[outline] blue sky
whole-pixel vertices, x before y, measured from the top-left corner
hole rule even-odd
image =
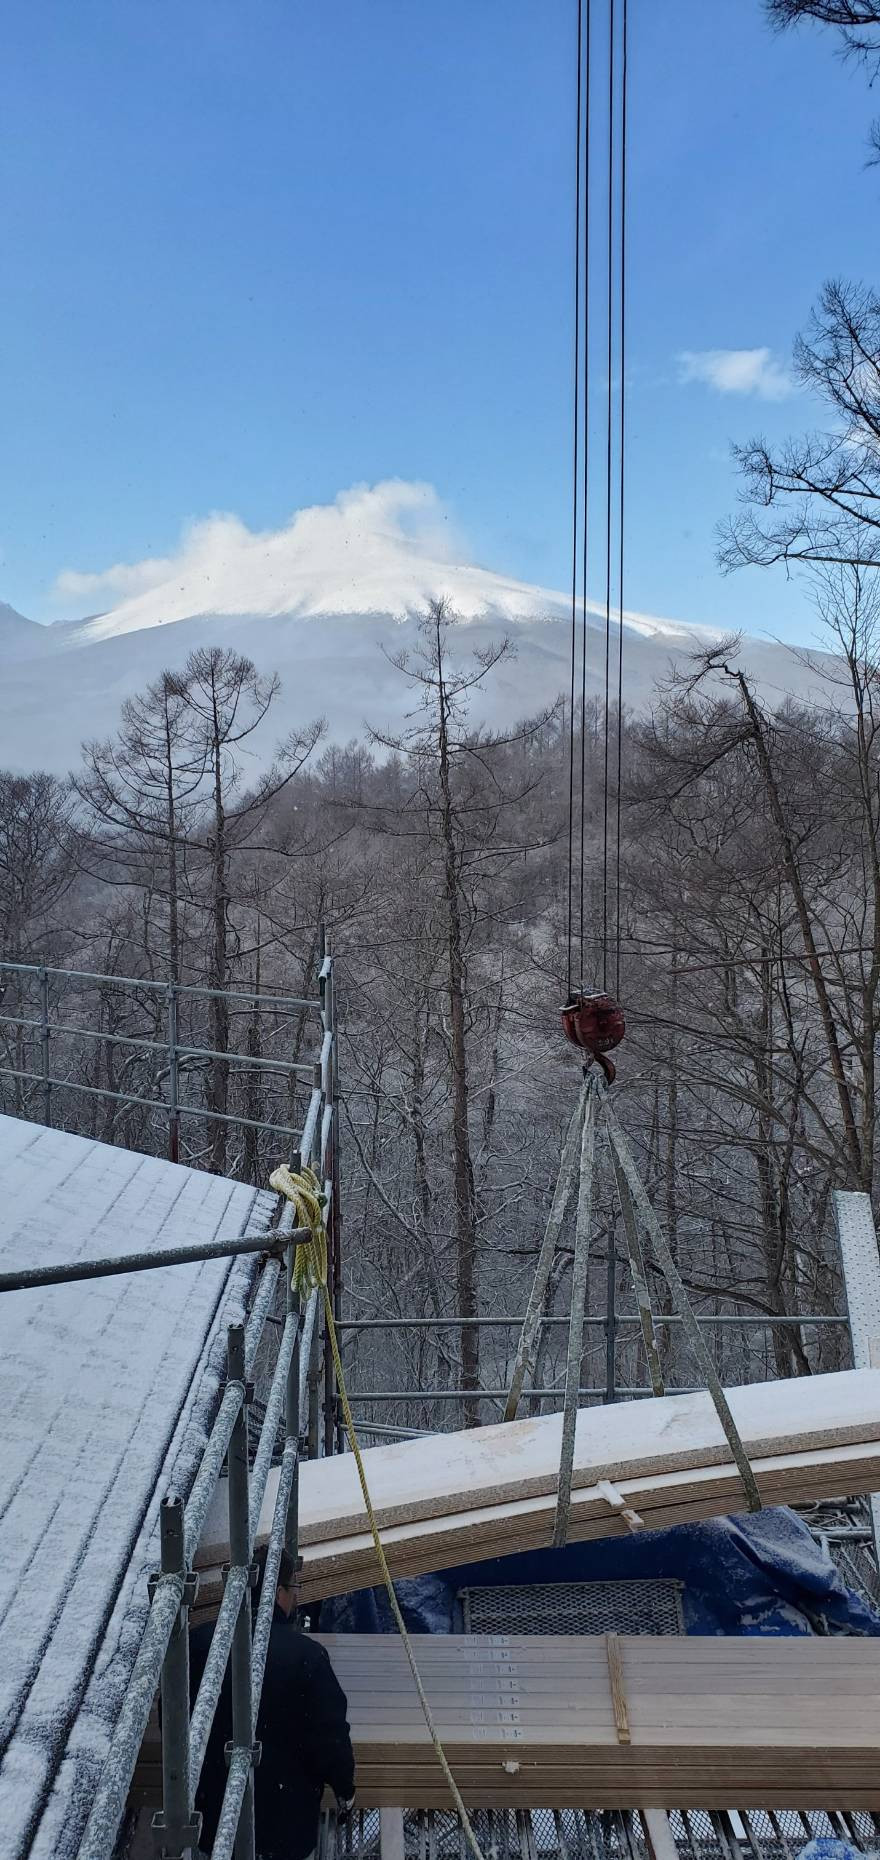
[[[36,618],[73,617],[53,585],[60,574],[172,554],[184,525],[221,509],[263,530],[357,482],[400,477],[433,483],[477,560],[529,580],[565,586],[569,551],[573,0],[118,0],[5,0],[0,27],[0,237],[5,277],[0,312],[0,597]],[[728,442],[763,430],[772,440],[810,423],[815,410],[776,375],[824,277],[838,273],[875,281],[880,177],[863,166],[873,103],[862,73],[835,57],[833,35],[813,28],[773,37],[755,0],[631,0],[627,605],[653,613],[808,638],[815,624],[804,588],[765,573],[722,579],[715,565],[714,525],[736,501]],[[767,348],[770,367],[728,368],[680,356]],[[750,392],[720,391],[729,374],[754,377]]]

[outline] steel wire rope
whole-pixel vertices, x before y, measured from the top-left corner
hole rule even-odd
[[[566,981],[567,999],[572,994],[572,964],[574,876],[575,726],[577,585],[578,563],[580,370],[580,293],[581,273],[580,228],[582,113],[582,78],[583,0],[577,0],[575,164],[574,274],[573,401],[572,539],[571,647],[570,660],[569,723],[569,772]]]
[[[579,898],[579,937],[580,985],[582,989],[585,975],[585,864],[586,794],[586,701],[588,634],[589,487],[590,427],[590,163],[591,46],[592,38],[591,0],[586,0],[584,75],[585,120],[583,158],[584,179],[583,196],[583,377],[582,602],[581,688]]]
[[[619,299],[619,363],[620,377],[618,522],[619,526],[618,599],[617,754],[615,849],[615,993],[619,999],[621,980],[621,835],[623,756],[623,675],[624,629],[626,397],[625,369],[626,359],[626,216],[627,148],[628,48],[628,0],[622,0],[621,87]]]
[[[605,559],[603,785],[602,864],[602,988],[607,990],[608,980],[609,908],[609,788],[610,738],[609,734],[611,595],[612,561],[614,399],[613,388],[614,310],[614,174],[616,8],[615,0],[609,0],[608,113],[607,287],[606,353],[607,397],[605,488]]]

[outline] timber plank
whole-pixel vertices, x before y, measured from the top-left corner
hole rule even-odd
[[[380,1526],[405,1525],[474,1509],[520,1503],[555,1493],[561,1445],[561,1417],[557,1414],[365,1449],[363,1458],[371,1495]],[[577,1415],[572,1484],[584,1488],[606,1478],[614,1481],[730,1464],[730,1452],[710,1397],[703,1392],[668,1395],[650,1402],[590,1407]],[[731,1388],[727,1397],[750,1458],[759,1459],[812,1450],[822,1453],[880,1437],[880,1369],[866,1369]],[[345,1454],[303,1463],[300,1473],[300,1544],[303,1549],[363,1532],[366,1515],[353,1458]],[[228,1538],[225,1494],[220,1486],[208,1513],[201,1547],[204,1563],[224,1560]],[[269,1477],[260,1523],[260,1535],[267,1536],[277,1492],[278,1470]]]
[[[434,1571],[463,1562],[487,1560],[547,1546],[552,1535],[553,1500],[532,1500],[519,1507],[491,1508],[383,1531],[383,1543],[393,1575],[402,1576]],[[780,1480],[775,1469],[753,1462],[763,1500],[769,1505],[790,1503],[792,1499],[836,1498],[880,1489],[880,1438],[874,1442],[827,1457],[817,1454],[788,1457]],[[620,1486],[624,1499],[641,1513],[647,1528],[658,1529],[719,1515],[736,1515],[742,1511],[742,1489],[734,1468],[720,1475],[700,1469],[687,1475],[688,1487],[676,1489],[677,1474],[660,1484],[633,1482]],[[299,1593],[305,1602],[374,1585],[379,1579],[371,1537],[365,1535],[305,1548]],[[626,1534],[626,1526],[593,1490],[573,1492],[569,1536],[571,1542]]]
[[[630,1741],[620,1741],[604,1638],[510,1636],[480,1643],[480,1637],[419,1637],[415,1652],[444,1746],[466,1803],[483,1805],[683,1806],[752,1801],[768,1804],[870,1805],[880,1800],[880,1644],[871,1640],[621,1636],[616,1649]],[[321,1636],[347,1694],[358,1765],[358,1792],[363,1804],[444,1805],[447,1800],[401,1644],[391,1637]]]

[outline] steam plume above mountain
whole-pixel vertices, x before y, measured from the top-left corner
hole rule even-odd
[[[174,554],[59,576],[56,593],[88,619],[42,627],[0,609],[0,763],[14,768],[45,766],[62,773],[77,762],[82,740],[114,731],[122,702],[167,668],[180,669],[195,646],[215,645],[248,654],[262,672],[279,673],[283,702],[254,747],[255,767],[290,723],[324,715],[335,741],[363,735],[366,724],[398,728],[411,707],[411,687],[390,662],[397,650],[416,644],[416,622],[431,599],[444,595],[466,623],[465,653],[510,633],[518,649],[475,700],[474,720],[496,726],[533,713],[568,690],[570,671],[570,597],[472,564],[437,494],[429,485],[391,480],[344,491],[330,504],[302,509],[276,531],[253,531],[235,515],[216,515],[189,526]],[[671,664],[718,637],[717,630],[626,611],[623,625],[624,701],[632,711],[650,708]],[[772,704],[788,691],[804,695],[817,683],[812,672],[791,648],[753,639],[745,641],[743,662]],[[602,701],[604,653],[602,618],[591,604],[587,657],[587,694]],[[613,626],[612,663],[616,665],[617,627]]]
[[[479,618],[491,613],[507,621],[562,614],[564,597],[469,564],[436,493],[430,485],[393,480],[343,491],[332,504],[302,508],[278,531],[251,531],[237,516],[219,513],[189,527],[175,556],[117,565],[92,575],[69,571],[58,579],[57,593],[90,604],[110,596],[109,610],[86,624],[82,636],[95,640],[210,613],[305,617],[382,612],[399,621],[424,609],[429,600],[445,594],[465,619]]]

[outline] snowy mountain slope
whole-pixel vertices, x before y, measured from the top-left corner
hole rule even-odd
[[[32,659],[42,652],[51,649],[47,629],[28,619],[6,603],[0,602],[0,668],[17,659]]]
[[[277,531],[252,531],[236,516],[218,515],[191,526],[172,555],[59,576],[57,592],[90,618],[43,628],[0,608],[0,765],[66,770],[77,761],[82,740],[113,731],[122,701],[168,667],[179,668],[196,645],[215,644],[249,654],[261,671],[280,673],[284,695],[253,748],[259,761],[291,726],[324,715],[334,741],[362,735],[367,722],[391,730],[401,724],[411,705],[411,687],[388,663],[388,654],[416,644],[418,616],[441,595],[466,623],[455,649],[466,653],[508,631],[517,643],[517,657],[499,667],[475,706],[475,716],[493,725],[536,712],[569,688],[570,597],[474,565],[451,528],[446,511],[431,486],[394,480],[341,493],[332,504],[302,509]],[[624,624],[625,702],[636,710],[648,707],[673,663],[719,636],[715,630],[628,612]],[[773,702],[789,690],[804,696],[816,679],[789,648],[750,640],[744,660],[764,695]],[[595,615],[590,618],[587,685],[591,696],[601,692],[604,643]]]
[[[398,729],[413,706],[409,683],[389,663],[388,654],[417,644],[417,621],[374,614],[344,614],[313,618],[264,617],[241,613],[207,616],[83,643],[72,628],[34,629],[48,636],[52,647],[29,658],[8,657],[0,641],[0,765],[22,769],[44,766],[62,774],[77,762],[82,739],[109,734],[116,726],[121,702],[168,667],[181,667],[195,646],[213,644],[247,652],[263,672],[279,672],[283,691],[255,748],[255,767],[293,724],[325,716],[331,740],[342,742],[364,734],[365,725]],[[457,643],[465,653],[510,631],[517,655],[497,668],[472,714],[492,726],[534,713],[569,689],[570,630],[568,620],[532,618],[508,625],[494,616],[472,621]],[[647,710],[674,663],[681,661],[700,641],[692,631],[647,633],[624,627],[624,685],[627,706]],[[745,642],[742,662],[769,703],[778,703],[788,691],[804,697],[819,683],[792,649],[751,638]],[[588,639],[588,692],[601,695],[604,640],[598,627],[590,627]]]

